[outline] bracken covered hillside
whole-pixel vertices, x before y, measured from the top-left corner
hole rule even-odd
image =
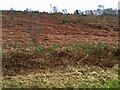
[[[31,41],[38,42],[36,43],[42,44],[46,46],[50,45],[52,43],[59,43],[61,44],[66,42],[77,41],[83,42],[96,41],[110,43],[117,43],[118,39],[118,33],[117,20],[117,16],[89,16],[71,15],[53,14],[37,14],[33,13],[17,12],[3,12],[3,46],[5,46],[7,42],[8,43],[12,43],[16,42],[27,43]]]
[[[24,88],[47,88],[45,87],[52,88],[64,88],[69,87],[84,88],[88,87],[89,88],[118,88],[118,65],[120,57],[120,47],[118,46],[119,38],[119,31],[117,19],[117,16],[112,16],[108,15],[104,16],[96,16],[92,15],[88,16],[72,15],[65,15],[58,13],[54,14],[40,13],[31,13],[23,12],[9,11],[7,12],[3,12],[3,18],[2,25],[3,23],[2,32],[2,40],[3,44],[2,53],[3,87],[13,88],[14,87],[19,88],[23,87]]]

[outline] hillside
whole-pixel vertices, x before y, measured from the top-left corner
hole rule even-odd
[[[18,12],[20,13],[3,13],[3,44],[6,45],[6,43],[21,42],[26,43],[31,41],[31,40],[36,38],[37,42],[41,44],[48,45],[49,45],[52,43],[65,43],[66,41],[70,42],[73,41],[77,41],[75,40],[82,42],[94,41],[110,43],[115,43],[118,41],[117,22],[117,17],[113,16],[82,16],[74,15],[50,14],[52,15],[46,14],[22,13]]]
[[[72,15],[54,14],[40,13],[15,12],[3,12],[2,29],[2,37],[3,45],[2,54],[3,76],[3,87],[13,88],[11,87],[20,88],[20,87],[27,88],[56,88],[54,87],[60,88],[60,87],[64,88],[68,87],[79,88],[118,88],[118,61],[120,58],[120,50],[118,45],[119,39],[119,31],[118,27],[117,16],[112,16],[108,15],[104,16],[96,16],[92,15],[88,16]]]

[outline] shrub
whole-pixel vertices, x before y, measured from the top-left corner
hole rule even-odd
[[[87,43],[89,44],[84,44],[82,47],[82,48],[85,52],[86,53],[88,54],[97,56],[99,58],[106,56],[109,52],[109,48],[107,47],[108,46],[102,43]]]
[[[77,51],[82,52],[91,56],[92,55],[100,59],[101,58],[105,58],[112,57],[112,53],[115,52],[115,49],[111,47],[104,43],[99,42],[99,43],[92,42],[90,43],[80,43],[76,41],[72,42],[70,45],[71,49],[75,51],[76,52]]]
[[[4,60],[7,60],[9,62],[14,63],[18,61],[26,60],[31,59],[35,58],[34,57],[34,55],[32,51],[26,48],[27,49],[19,49],[21,48],[17,49],[13,48],[11,50],[7,51],[3,51],[3,57],[2,57],[4,62]]]

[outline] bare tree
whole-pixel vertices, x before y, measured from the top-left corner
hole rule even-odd
[[[58,10],[56,6],[53,6],[53,12],[56,13],[58,12]]]
[[[63,14],[67,14],[67,9],[62,9]]]
[[[13,11],[15,9],[11,8],[10,7],[10,11]]]

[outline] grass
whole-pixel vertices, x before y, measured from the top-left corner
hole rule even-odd
[[[112,69],[108,70],[105,70],[101,68],[97,67],[92,67],[84,66],[74,67],[68,66],[67,69],[60,71],[43,73],[35,74],[31,74],[24,76],[19,75],[17,76],[9,76],[5,77],[3,83],[4,87],[13,87],[18,88],[22,87],[27,88],[33,88],[37,87],[42,88],[55,88],[53,87],[64,88],[70,87],[79,88],[117,88],[118,86],[118,76],[117,72],[113,71]],[[113,67],[117,70],[118,69],[117,66]]]
[[[75,23],[73,24],[80,23],[96,23],[97,21],[97,17],[86,16],[74,15],[76,17],[73,18],[72,16],[72,18],[69,16],[70,17],[66,16],[62,16],[58,18],[60,18],[59,23],[62,24]]]
[[[109,46],[108,44],[99,42],[97,43],[93,42],[85,43],[80,43],[76,41],[73,42],[69,45],[71,49],[72,47],[72,50],[76,50],[75,51],[77,50],[80,51],[84,51],[82,52],[90,55],[95,55],[99,57],[103,57],[107,55],[110,55],[111,53],[111,55],[116,52],[119,47],[118,46],[118,45]]]
[[[32,59],[36,59],[38,61],[41,59],[45,60],[45,62],[47,62],[47,72],[34,74],[34,71],[29,74],[25,71],[27,75],[19,75],[19,72],[15,73],[18,75],[8,76],[10,75],[5,75],[3,81],[3,87],[10,87],[21,88],[19,87],[28,88],[39,88],[37,87],[44,88],[60,88],[65,88],[69,87],[80,88],[116,88],[119,86],[118,83],[118,64],[114,63],[114,59],[115,60],[119,58],[118,46],[110,46],[106,44],[100,43],[93,43],[95,42],[87,43],[80,43],[76,41],[73,42],[65,45],[54,44],[49,47],[46,48],[40,45],[37,46],[33,45],[23,46],[19,44],[8,45],[9,48],[5,50],[3,48],[3,62],[7,63],[3,63],[3,67],[4,72],[7,72],[13,68],[17,68],[16,65],[20,65],[18,63],[27,61],[32,62]],[[62,66],[64,66],[65,67],[61,69],[57,69],[59,63],[61,67]],[[50,69],[52,68],[48,67],[52,65],[55,66],[54,69]],[[32,70],[41,69],[39,68],[35,68],[37,69],[32,68]],[[97,62],[98,66],[92,63]],[[6,65],[10,66],[9,68],[5,67],[4,66]],[[108,67],[108,65],[112,65],[112,67]],[[43,61],[41,65],[45,64],[46,65]],[[58,63],[56,66],[55,63]],[[102,66],[100,68],[99,64],[100,65]],[[107,66],[103,66],[106,65],[107,63]]]
[[[117,32],[118,28],[118,24],[117,19],[119,17],[115,16],[110,16],[112,15],[108,16],[110,15],[106,16],[108,15],[98,16],[96,16],[92,15],[94,16],[89,15],[91,16],[87,15],[88,16],[75,15],[73,17],[69,16],[62,15],[64,16],[59,16],[59,24],[72,24],[70,23],[77,24],[81,24],[85,25],[86,28],[91,28],[105,30],[111,31],[116,30]]]
[[[93,17],[81,16],[78,21],[78,22],[85,23],[95,23],[97,18],[95,17]]]
[[[19,60],[23,60],[28,59],[28,60],[35,59],[41,59],[41,58],[45,60],[51,60],[49,61],[53,60],[55,61],[58,60],[65,61],[65,62],[70,60],[72,62],[74,61],[85,60],[83,59],[88,60],[86,59],[91,60],[93,61],[94,58],[94,62],[96,60],[102,61],[101,60],[103,59],[104,61],[104,59],[108,61],[116,59],[119,59],[119,48],[116,44],[116,46],[112,46],[110,47],[109,45],[101,43],[93,43],[95,42],[87,43],[80,43],[76,41],[71,43],[67,45],[52,44],[54,45],[51,46],[46,48],[40,45],[36,46],[33,45],[27,46],[26,47],[19,44],[14,44],[7,46],[10,48],[6,50],[3,50],[3,62],[4,60],[8,62],[10,61],[12,65],[14,61],[15,62]]]

